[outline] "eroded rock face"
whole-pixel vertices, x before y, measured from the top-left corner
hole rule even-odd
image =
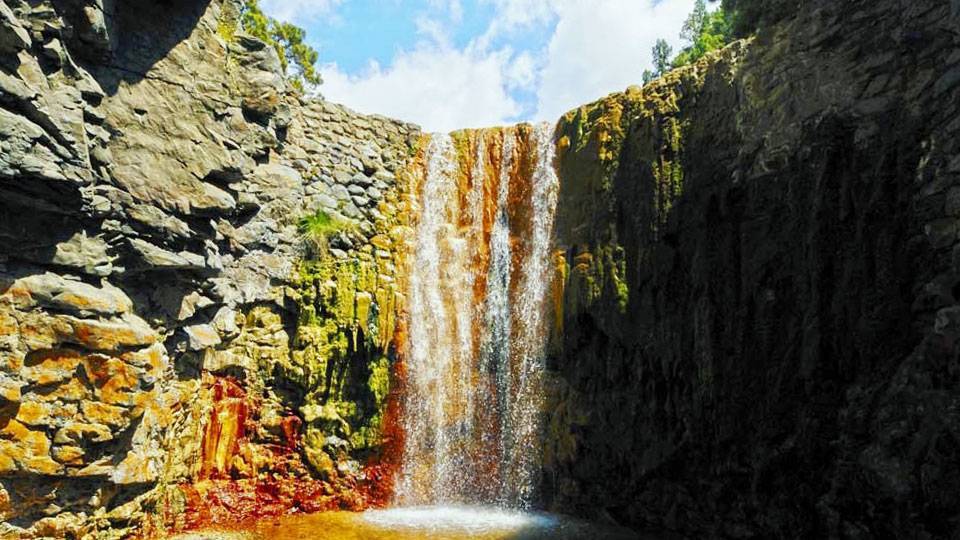
[[[696,537],[955,537],[960,480],[951,464],[960,458],[956,326],[958,284],[956,220],[952,188],[960,179],[960,108],[958,20],[946,3],[812,2],[749,42],[737,44],[692,67],[678,70],[642,89],[632,89],[570,112],[558,125],[561,200],[557,215],[558,273],[565,286],[558,301],[564,322],[553,347],[555,372],[546,457],[546,491],[557,508],[607,516],[636,526],[670,529]]]
[[[402,193],[396,176],[416,139],[418,128],[293,94],[284,82],[275,50],[237,30],[238,5],[233,1],[116,2],[93,0],[0,3],[0,468],[0,535],[59,536],[104,532],[120,537],[133,527],[163,528],[230,517],[223,509],[198,508],[218,490],[247,498],[249,511],[282,512],[292,505],[363,506],[361,469],[377,450],[369,369],[343,371],[333,378],[314,371],[335,361],[348,366],[358,349],[380,351],[374,383],[383,394],[390,349],[371,327],[396,310],[393,259],[398,251],[386,233],[398,224]],[[331,240],[330,261],[310,263],[297,222],[320,210],[352,225]],[[315,347],[318,319],[303,315],[326,309],[334,301],[342,315],[323,331],[334,337],[357,329],[348,348]],[[340,283],[353,273],[304,272],[304,265],[367,268],[364,283]],[[264,503],[265,485],[277,486],[277,478],[298,478],[282,489],[296,492]],[[328,410],[322,421],[304,422],[317,407]],[[323,276],[322,293],[304,276]]]

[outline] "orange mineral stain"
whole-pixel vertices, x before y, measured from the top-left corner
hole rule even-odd
[[[392,449],[403,443],[398,426],[398,398],[395,390],[389,398],[384,423],[385,451],[374,457],[357,476],[341,473],[328,480],[315,479],[301,456],[303,419],[290,412],[280,420],[281,440],[277,443],[251,442],[257,421],[258,401],[246,391],[241,382],[231,377],[215,377],[208,374],[203,377],[212,403],[203,432],[200,463],[196,481],[178,484],[183,512],[170,508],[165,509],[166,533],[206,529],[252,530],[258,522],[280,516],[328,511],[359,511],[372,507],[384,506],[392,494],[392,482],[397,465],[395,458],[400,453]],[[147,529],[143,537],[163,536],[164,531],[150,533]]]
[[[409,337],[397,350],[407,368],[402,417],[406,436],[395,502],[402,504],[489,502],[527,505],[536,481],[538,456],[536,436],[540,424],[544,346],[553,327],[545,314],[552,309],[553,266],[550,247],[558,187],[552,126],[524,126],[462,131],[425,137],[411,176],[417,179],[411,191],[412,231],[404,289]]]
[[[215,378],[212,386],[213,404],[203,437],[200,477],[205,479],[223,477],[228,474],[231,462],[239,447],[241,439],[245,437],[245,424],[248,412],[245,391],[234,379],[227,377]]]
[[[179,485],[185,507],[172,530],[194,530],[213,527],[251,530],[281,516],[335,510],[356,511],[395,504],[494,503],[523,507],[530,504],[540,465],[537,440],[542,423],[544,347],[550,337],[561,332],[563,288],[568,272],[577,272],[584,261],[575,259],[568,269],[563,252],[553,253],[551,245],[558,186],[552,126],[523,126],[464,131],[449,135],[424,135],[408,168],[401,172],[403,188],[396,203],[405,217],[388,232],[375,238],[378,249],[396,250],[397,288],[376,295],[381,332],[376,343],[393,358],[390,385],[380,423],[382,446],[357,473],[335,470],[323,479],[315,478],[302,457],[303,420],[291,412],[283,417],[270,443],[256,440],[259,402],[236,378],[203,376],[212,404],[205,420],[195,481]],[[366,303],[358,312],[364,321],[371,317]]]

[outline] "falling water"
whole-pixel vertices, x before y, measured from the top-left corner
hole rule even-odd
[[[547,331],[546,310],[550,277],[549,252],[558,190],[551,126],[543,125],[432,136],[425,152],[419,189],[410,197],[417,214],[409,271],[408,338],[405,350],[407,380],[403,406],[404,454],[397,486],[397,503],[403,505],[483,503],[524,508],[531,504],[540,466],[539,444],[542,419],[544,352]]]
[[[530,505],[536,481],[536,471],[539,466],[539,453],[533,450],[540,447],[540,426],[543,397],[544,348],[547,334],[545,311],[550,275],[550,245],[559,184],[553,162],[554,146],[548,130],[542,128],[535,132],[536,152],[538,157],[533,174],[530,204],[532,217],[529,232],[529,249],[523,261],[521,277],[512,311],[518,329],[510,362],[514,388],[510,393],[514,397],[507,402],[508,419],[504,431],[503,454],[511,481],[503,483],[500,502]]]

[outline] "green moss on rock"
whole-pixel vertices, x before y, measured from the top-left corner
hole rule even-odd
[[[307,426],[303,442],[305,457],[321,475],[328,474],[333,461],[361,456],[377,451],[382,443],[381,426],[390,386],[390,376],[393,354],[391,349],[401,297],[395,276],[396,266],[402,262],[398,248],[406,237],[403,219],[386,211],[399,205],[382,204],[382,212],[385,217],[377,223],[374,232],[365,236],[359,247],[335,257],[327,250],[309,250],[307,258],[299,263],[290,292],[297,305],[299,315],[290,360],[282,365],[283,376],[301,390],[303,395],[300,412]],[[322,238],[344,232],[345,227],[327,214],[319,212],[302,220],[300,226],[302,234]],[[357,231],[350,229],[350,235],[358,235]]]

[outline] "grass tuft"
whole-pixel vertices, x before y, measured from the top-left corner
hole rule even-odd
[[[322,210],[319,210],[313,214],[303,217],[298,224],[301,235],[308,248],[318,259],[326,255],[329,248],[329,238],[336,234],[343,233],[355,233],[359,229],[354,221],[338,216],[333,216]]]

